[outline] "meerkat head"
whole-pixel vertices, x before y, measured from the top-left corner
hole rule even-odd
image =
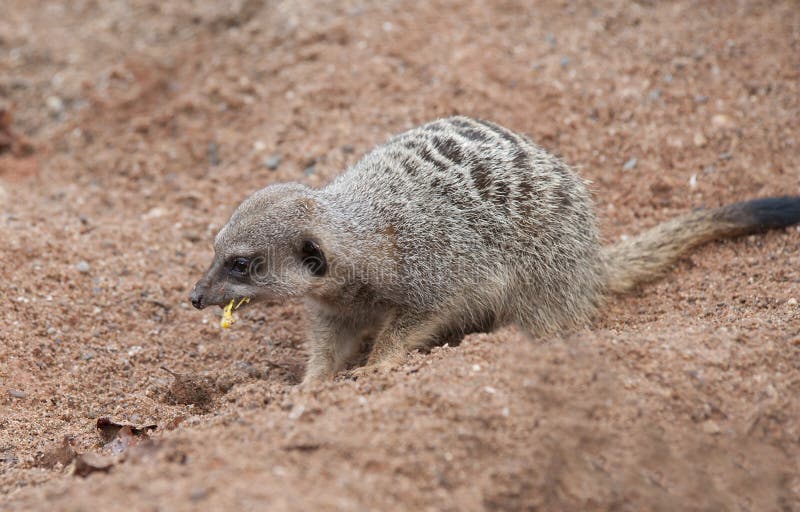
[[[227,223],[218,233],[214,242],[215,257],[204,276],[196,283],[189,297],[192,304],[199,309],[212,305],[222,306],[233,300],[248,298],[253,301],[304,296],[311,292],[328,273],[328,260],[326,254],[326,241],[321,238],[317,211],[319,206],[311,189],[299,184],[271,185],[257,192],[245,200],[235,211]]]

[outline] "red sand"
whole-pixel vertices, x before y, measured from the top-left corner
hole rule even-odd
[[[234,2],[104,2],[6,1],[0,21],[0,106],[13,114],[0,129],[0,273],[0,508],[11,510],[180,509],[569,510],[791,510],[800,509],[800,229],[708,245],[682,260],[665,280],[609,303],[591,329],[552,339],[526,340],[513,329],[467,338],[461,346],[413,355],[398,372],[354,381],[343,378],[304,395],[296,387],[304,366],[304,313],[296,303],[250,307],[232,330],[221,332],[213,312],[192,310],[185,298],[210,258],[212,236],[243,196],[270,183],[290,180],[322,185],[388,135],[439,116],[458,113],[487,118],[520,131],[562,156],[591,181],[607,241],[641,230],[688,209],[767,195],[800,194],[800,10],[795,2],[604,2],[593,7],[572,2]],[[137,425],[158,424],[148,439],[126,449],[107,474],[71,475],[73,452],[111,454],[94,427],[99,416]],[[262,164],[273,153],[282,157],[275,172]],[[177,389],[165,367],[186,379]]]

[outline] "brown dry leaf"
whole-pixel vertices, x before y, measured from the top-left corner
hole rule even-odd
[[[84,453],[77,456],[69,468],[68,473],[76,476],[85,477],[96,472],[108,472],[116,461],[114,457],[106,456],[94,453]]]
[[[48,453],[42,460],[42,464],[48,464],[52,467],[58,462],[65,464],[72,461],[66,470],[67,474],[84,477],[96,472],[109,472],[112,466],[124,460],[124,452],[130,448],[149,440],[148,432],[157,429],[156,424],[138,426],[116,422],[106,417],[97,419],[96,427],[98,434],[104,442],[104,448],[110,451],[112,455],[104,455],[90,452],[76,455],[67,437],[63,440],[62,445]]]
[[[146,437],[148,431],[155,430],[158,428],[156,424],[148,424],[139,426],[132,424],[114,421],[107,417],[102,417],[97,420],[96,426],[98,433],[104,443],[109,443],[119,436],[121,431],[127,427],[130,436],[142,436]]]
[[[123,426],[118,432],[116,437],[112,440],[104,445],[104,448],[110,450],[113,455],[118,455],[124,452],[128,447],[136,445],[141,438],[134,434],[130,426]],[[147,435],[143,433],[142,436],[143,439],[148,439]]]
[[[112,455],[105,455],[91,452],[77,455],[67,469],[67,474],[84,477],[96,472],[107,472],[115,465],[130,459],[137,460],[142,460],[158,452],[160,448],[160,443],[151,440],[147,434],[149,430],[156,429],[155,425],[138,428],[127,425],[120,426],[104,418],[103,427],[110,431],[115,430],[115,437],[109,442],[105,444],[103,448],[110,451]],[[102,428],[98,426],[98,431],[102,433]]]
[[[77,455],[72,446],[71,440],[69,436],[64,436],[61,442],[47,451],[36,456],[35,461],[38,467],[54,468],[58,464],[65,466],[69,465]]]

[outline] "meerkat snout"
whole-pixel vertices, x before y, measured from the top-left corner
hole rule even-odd
[[[195,285],[190,294],[189,299],[191,303],[196,309],[200,310],[204,309],[205,305],[203,303],[203,298],[202,291],[198,289],[197,285]]]
[[[273,185],[257,192],[243,202],[216,236],[214,243],[214,257],[207,271],[195,285],[188,299],[198,310],[211,305],[223,306],[234,300],[249,299],[255,302],[268,299],[280,299],[307,295],[319,286],[319,281],[327,275],[330,266],[324,237],[314,233],[321,226],[311,221],[318,206],[309,188],[299,185]]]

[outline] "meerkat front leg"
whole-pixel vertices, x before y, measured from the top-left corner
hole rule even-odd
[[[359,356],[361,348],[361,340],[356,329],[340,318],[321,312],[313,312],[309,343],[310,355],[302,385],[332,379],[337,372],[346,368]]]
[[[401,313],[390,319],[376,337],[368,358],[366,366],[353,370],[352,375],[359,376],[367,374],[375,370],[386,371],[402,363],[409,352],[429,345],[442,326],[443,322],[439,317],[417,314]]]

